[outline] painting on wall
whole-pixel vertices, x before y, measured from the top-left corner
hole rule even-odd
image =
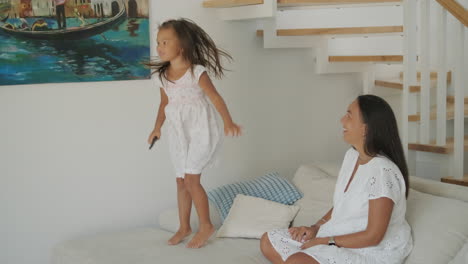
[[[0,85],[8,85],[42,83],[83,82],[129,80],[148,79],[151,71],[141,63],[150,57],[149,0],[0,0]]]

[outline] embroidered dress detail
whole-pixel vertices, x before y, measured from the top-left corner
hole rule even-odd
[[[204,67],[200,65],[195,65],[192,72],[191,68],[179,79],[171,82],[167,80],[160,81],[159,76],[155,76],[154,80],[158,86],[163,88],[168,97],[168,103],[165,108],[165,112],[167,125],[167,135],[169,139],[170,153],[177,177],[185,178],[185,174],[200,174],[206,168],[214,164],[216,159],[216,155],[221,145],[223,134],[217,120],[217,115],[214,108],[209,102],[208,98],[199,85],[199,80],[202,74],[206,71]]]

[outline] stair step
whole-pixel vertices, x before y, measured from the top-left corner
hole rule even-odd
[[[453,120],[455,114],[454,103],[450,103],[448,97],[447,99],[447,112],[446,110],[447,116],[447,120]],[[408,121],[411,122],[416,122],[421,120],[420,113],[416,113],[418,114],[408,116]],[[431,110],[430,116],[430,120],[435,120],[437,116],[436,107],[435,105]],[[468,117],[468,105],[466,97],[465,100],[464,113],[465,117]]]
[[[263,4],[264,0],[207,0],[202,3],[203,7],[208,8],[226,8],[243,6]]]
[[[372,55],[368,56],[329,56],[329,62],[403,62],[403,56],[401,55]]]
[[[453,152],[454,148],[454,139],[452,138],[448,138],[447,140],[447,144],[444,146],[439,146],[435,144],[435,141],[433,141],[429,144],[409,143],[407,147],[411,150],[430,152],[440,154],[449,154]],[[468,136],[465,136],[464,141],[464,150],[468,152]]]
[[[403,26],[381,26],[377,27],[356,27],[334,28],[315,28],[293,29],[277,29],[277,36],[303,36],[326,35],[340,35],[363,34],[372,34],[395,33],[399,33],[403,32]],[[263,30],[257,30],[257,36],[263,36]]]
[[[448,72],[447,73],[447,82],[451,82],[452,80],[452,72],[450,71]],[[436,72],[431,72],[430,75],[430,79],[437,79],[438,73]],[[417,79],[420,80],[421,78],[421,72],[417,72]],[[402,72],[400,72],[400,79],[403,79],[404,73]]]
[[[383,87],[396,89],[403,90],[403,82],[401,79],[398,79],[394,80],[376,80],[375,83],[376,86],[380,86]],[[410,86],[410,91],[411,93],[420,92],[421,90],[421,84],[419,83],[420,84]],[[447,83],[451,83],[451,79],[447,78]],[[419,79],[418,82],[420,81]]]
[[[454,104],[455,102],[455,97],[453,96],[447,96],[447,103],[449,103]],[[468,104],[468,97],[465,97],[464,102],[466,104]]]
[[[452,177],[447,177],[441,178],[441,182],[453,184],[464,186],[468,187],[468,174],[467,174],[461,179],[456,179]]]
[[[376,86],[380,86],[383,87],[396,89],[403,90],[403,83],[400,81],[390,81],[376,80],[375,83]],[[415,86],[410,86],[409,89],[411,93],[420,92],[421,88],[421,86],[419,85],[413,85]]]
[[[375,4],[396,3],[400,3],[403,1],[401,0],[279,0],[277,1],[278,7],[291,7],[302,6],[325,5],[340,5],[361,4]]]

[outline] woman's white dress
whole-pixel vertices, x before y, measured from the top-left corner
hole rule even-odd
[[[206,95],[199,85],[199,80],[201,76],[206,70],[202,65],[195,65],[192,72],[191,68],[179,79],[173,82],[166,80],[160,81],[159,76],[154,77],[156,84],[163,88],[169,99],[165,111],[171,158],[175,169],[176,177],[184,178],[186,174],[201,174],[203,170],[213,163],[222,141],[223,134],[218,123],[216,113],[214,107],[210,104]]]
[[[394,202],[394,206],[388,228],[382,241],[376,246],[357,249],[344,248],[335,246],[319,245],[303,250],[299,249],[302,243],[292,240],[287,229],[277,230],[269,232],[268,236],[274,248],[281,256],[285,260],[292,254],[300,252],[306,253],[322,264],[401,264],[409,254],[412,248],[411,230],[405,218],[406,207],[405,184],[402,174],[396,165],[386,157],[380,156],[375,157],[366,164],[359,166],[346,192],[344,192],[353,171],[359,155],[352,147],[346,154],[336,183],[333,201],[333,210],[331,219],[320,227],[317,237],[324,237],[344,235],[364,231],[367,226],[368,218],[369,200],[384,197],[390,198]]]

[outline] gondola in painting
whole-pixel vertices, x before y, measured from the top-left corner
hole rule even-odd
[[[147,79],[150,71],[140,63],[150,57],[149,37],[149,0],[0,0],[0,85],[28,84],[37,83],[105,81]]]

